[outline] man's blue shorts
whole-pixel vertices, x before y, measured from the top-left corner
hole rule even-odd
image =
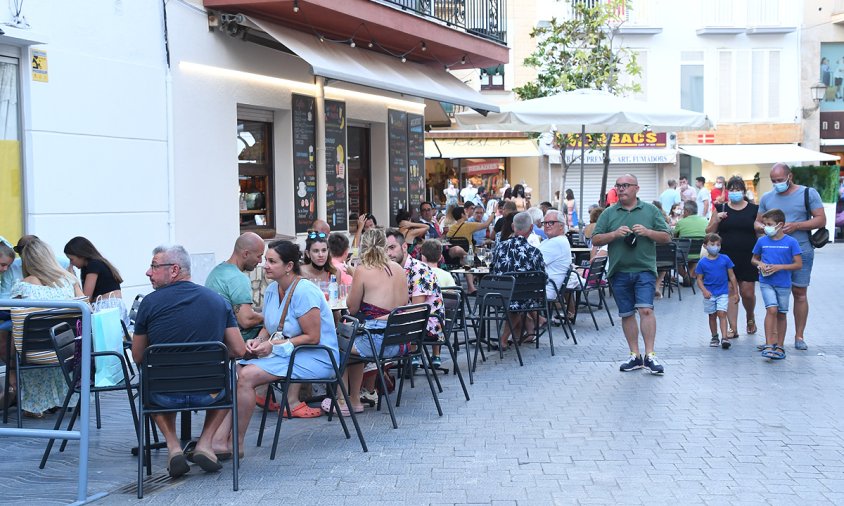
[[[651,271],[643,271],[641,272],[619,272],[614,274],[609,280],[612,288],[613,294],[618,310],[618,315],[623,318],[634,315],[637,308],[653,308],[656,280],[656,276]]]

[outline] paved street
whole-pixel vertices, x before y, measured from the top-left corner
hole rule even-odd
[[[551,358],[545,341],[540,350],[526,349],[524,367],[520,368],[512,351],[501,362],[480,364],[467,403],[454,376],[444,381],[443,417],[438,417],[423,378],[398,409],[400,429],[392,430],[387,413],[368,410],[360,418],[370,451],[362,454],[357,439],[345,440],[336,419],[296,420],[283,424],[279,458],[269,461],[269,444],[257,449],[252,429],[241,469],[241,491],[232,493],[230,466],[211,476],[194,467],[184,479],[149,485],[145,504],[309,503],[314,504],[685,504],[844,504],[844,440],[842,436],[844,346],[838,341],[844,246],[834,244],[816,252],[814,283],[809,292],[812,310],[807,331],[808,352],[799,352],[788,346],[788,359],[776,363],[760,358],[755,347],[762,339],[762,310],[757,308],[758,336],[741,336],[730,350],[708,347],[709,336],[700,296],[684,288],[682,302],[675,296],[657,302],[657,351],[667,369],[664,378],[638,372],[621,374],[617,365],[628,355],[618,320],[611,328],[605,313],[598,316],[602,331],[596,333],[587,316],[578,322],[579,345],[574,345],[556,328],[557,355]],[[54,453],[45,471],[36,468],[44,443],[33,440],[4,439],[0,445],[0,495],[5,503],[66,503],[74,499],[78,445],[72,443],[64,454]],[[123,398],[112,394],[105,404],[104,428],[93,432],[90,492],[109,491],[102,504],[134,502],[135,461],[128,453],[133,437]],[[155,477],[165,473],[165,454],[154,454]],[[27,420],[26,426],[52,424]]]

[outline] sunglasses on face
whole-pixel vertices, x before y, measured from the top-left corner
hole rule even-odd
[[[622,183],[620,184],[616,184],[615,187],[618,190],[625,190],[631,187],[635,187],[639,185],[628,183]]]
[[[328,235],[322,232],[314,231],[309,231],[307,237],[309,239],[318,239],[316,238],[325,239]]]

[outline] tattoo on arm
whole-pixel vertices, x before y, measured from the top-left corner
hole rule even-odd
[[[236,316],[239,312],[241,308],[241,304],[235,304],[237,305],[233,305],[233,311]]]

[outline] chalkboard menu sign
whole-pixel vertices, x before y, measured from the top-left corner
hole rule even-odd
[[[390,226],[398,226],[395,219],[397,212],[401,209],[408,209],[408,176],[407,153],[408,134],[407,127],[407,112],[388,109],[388,127],[389,161],[388,171],[389,183],[390,215]]]
[[[341,101],[325,100],[325,137],[326,159],[326,196],[327,220],[332,230],[348,230],[347,209],[347,145],[345,108],[345,103]]]
[[[308,96],[293,94],[292,99],[293,169],[294,182],[293,195],[295,226],[296,233],[304,233],[309,229],[317,216],[317,189],[316,178],[315,137],[315,98]]]
[[[408,201],[409,209],[417,209],[425,199],[425,183],[424,132],[424,116],[407,113],[408,133],[407,151],[408,163]]]

